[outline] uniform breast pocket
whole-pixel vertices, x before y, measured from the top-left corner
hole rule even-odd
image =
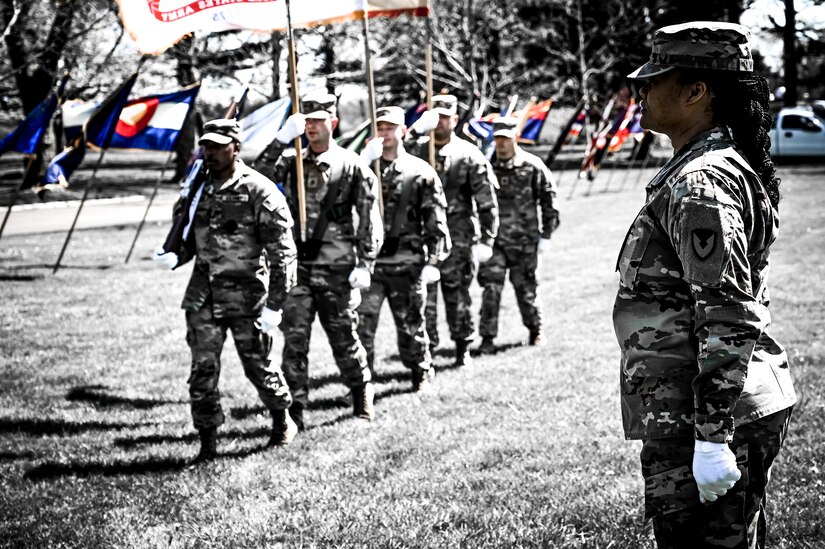
[[[248,200],[246,201],[239,199],[243,197],[232,196],[217,200],[217,215],[215,220],[219,230],[224,233],[230,235],[239,232],[239,230],[254,224],[254,215],[247,196],[242,196]]]
[[[620,275],[622,283],[627,287],[631,288],[633,287],[653,230],[653,222],[643,209],[636,218],[628,231],[624,241],[617,261],[616,268]]]

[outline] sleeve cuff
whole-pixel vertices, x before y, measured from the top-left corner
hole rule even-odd
[[[729,443],[733,440],[734,424],[733,417],[725,417],[711,416],[700,414],[695,414],[694,437],[696,440],[720,443]]]

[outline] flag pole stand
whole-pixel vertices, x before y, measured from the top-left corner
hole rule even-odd
[[[103,149],[96,163],[90,180],[86,182],[83,195],[77,212],[66,238],[58,258],[53,269],[53,274],[56,274],[60,266],[63,257],[72,236],[81,212],[93,183],[95,181],[97,172],[105,155],[107,149]]]
[[[637,146],[633,151],[630,158],[628,167],[626,172],[620,185],[619,191],[623,190],[629,178],[631,172],[634,168],[638,153],[641,148],[642,142],[640,141]]]
[[[35,161],[36,156],[31,156],[24,171],[22,179],[19,185],[13,191],[12,199],[4,216],[4,218],[0,227],[0,236],[1,238],[13,208],[16,205],[20,192],[25,184],[31,169]]]
[[[175,150],[171,150],[156,181],[148,203],[142,218],[139,224],[129,250],[125,259],[124,263],[128,264],[132,253],[144,225],[149,212],[170,162]]]

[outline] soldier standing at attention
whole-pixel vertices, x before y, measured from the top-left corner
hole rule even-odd
[[[238,157],[240,150],[240,128],[237,120],[221,119],[207,122],[199,142],[204,148],[204,164],[209,173],[198,196],[190,230],[194,237],[195,264],[181,307],[186,311],[187,339],[192,355],[191,374],[188,381],[194,427],[198,430],[201,446],[196,462],[210,460],[217,456],[217,428],[225,422],[218,386],[221,366],[220,357],[227,331],[231,330],[235,345],[246,376],[255,387],[262,402],[271,412],[274,423],[269,445],[289,444],[299,430],[286,411],[293,400],[280,367],[266,357],[271,343],[269,335],[279,324],[283,304],[295,278],[296,249],[292,234],[293,221],[285,200],[273,182],[247,166]],[[191,259],[189,253],[165,253],[161,246],[155,251],[154,260],[173,269]],[[184,203],[180,201],[176,205],[176,215]]]
[[[302,99],[301,112],[290,116],[260,161],[265,164],[274,162],[272,179],[282,185],[294,218],[298,216],[298,194],[295,173],[295,149],[285,150],[298,136],[306,134],[309,146],[303,152],[307,222],[305,242],[298,233],[298,266],[297,285],[290,293],[284,306],[281,328],[284,334],[283,369],[295,401],[289,411],[299,428],[303,428],[303,412],[307,405],[309,388],[308,356],[311,327],[317,313],[331,346],[333,355],[346,385],[351,389],[354,416],[370,420],[374,418],[374,392],[366,352],[357,333],[357,318],[355,310],[360,300],[360,291],[370,286],[372,268],[383,239],[383,225],[380,218],[376,179],[357,154],[337,146],[331,135],[338,122],[334,94],[312,92]]]
[[[496,196],[497,181],[490,164],[476,146],[458,137],[454,132],[458,121],[456,96],[450,95],[439,95],[432,98],[432,110],[424,112],[420,118],[411,125],[407,145],[411,153],[423,159],[428,159],[428,132],[433,130],[435,149],[435,168],[443,184],[447,201],[447,217],[450,236],[453,246],[449,256],[442,265],[440,281],[451,338],[455,341],[456,365],[462,366],[471,364],[469,348],[474,332],[469,289],[479,263],[483,263],[493,256],[492,248],[499,224]],[[437,322],[437,283],[432,283],[427,288],[426,324],[432,350],[439,344]]]
[[[498,322],[501,294],[508,269],[523,322],[529,331],[529,345],[542,345],[541,300],[537,293],[536,271],[538,266],[538,254],[549,251],[551,233],[559,226],[559,214],[553,204],[556,193],[555,183],[549,170],[539,158],[521,149],[516,142],[517,120],[512,117],[500,117],[493,121],[495,151],[491,162],[499,184],[497,194],[500,222],[499,231],[494,244],[492,258],[479,267],[478,280],[483,289],[479,327],[482,343],[479,349],[484,354],[495,353],[494,339],[498,332]]]
[[[447,256],[451,247],[446,218],[446,200],[441,183],[435,171],[424,161],[407,153],[401,142],[405,131],[404,110],[399,107],[391,106],[377,109],[377,137],[368,143],[361,155],[363,160],[370,165],[380,158],[381,181],[384,200],[384,243],[377,259],[370,287],[362,292],[362,302],[358,309],[359,319],[358,332],[366,349],[370,370],[374,365],[374,341],[381,307],[386,297],[395,322],[399,352],[403,364],[411,370],[413,391],[426,390],[432,376],[432,360],[424,320],[426,284],[438,281],[440,277],[438,267]]]
[[[767,283],[770,247],[778,233],[779,180],[768,152],[771,117],[766,79],[754,75],[748,30],[731,23],[694,22],[664,27],[655,33],[650,61],[628,76],[638,82],[642,127],[669,135],[676,153],[647,186],[647,200],[627,234],[617,265],[621,281],[613,312],[614,327],[621,349],[621,401],[625,437],[642,440],[641,463],[645,486],[645,515],[652,519],[659,548],[717,547],[742,548],[764,547],[766,532],[765,501],[770,468],[782,445],[796,398],[785,349],[766,332],[771,321]]]

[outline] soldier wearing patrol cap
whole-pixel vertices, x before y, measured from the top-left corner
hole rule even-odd
[[[518,120],[513,117],[500,117],[493,120],[495,151],[491,161],[499,186],[497,193],[500,223],[491,259],[479,266],[478,281],[483,290],[479,327],[482,343],[479,349],[485,355],[495,353],[494,339],[498,331],[498,317],[502,290],[508,270],[523,322],[529,331],[528,344],[542,345],[542,314],[536,274],[539,253],[546,253],[549,249],[551,233],[559,226],[559,214],[554,205],[556,186],[550,171],[538,157],[523,150],[516,142]]]
[[[642,127],[669,135],[676,153],[647,186],[647,202],[631,226],[618,259],[620,285],[613,312],[614,327],[621,349],[621,399],[625,437],[642,440],[641,464],[645,483],[645,512],[653,521],[658,547],[764,547],[765,537],[765,496],[770,468],[784,440],[795,397],[785,349],[766,332],[770,323],[768,287],[769,250],[778,233],[779,180],[768,152],[771,120],[766,80],[753,74],[749,32],[739,25],[713,22],[695,22],[661,28],[655,33],[650,61],[628,76],[638,81]]]
[[[432,361],[424,320],[426,293],[425,284],[437,281],[440,276],[438,268],[447,256],[451,247],[446,218],[446,198],[438,175],[426,162],[406,152],[401,141],[406,130],[404,109],[394,106],[377,108],[377,137],[369,142],[361,154],[363,160],[371,166],[379,159],[384,208],[384,243],[377,259],[371,286],[362,292],[363,300],[358,310],[359,318],[358,332],[366,349],[370,368],[374,365],[374,340],[382,303],[387,300],[395,322],[399,354],[404,365],[411,370],[413,391],[423,391],[428,387],[433,374]]]
[[[311,326],[317,314],[329,340],[332,352],[345,383],[352,391],[354,416],[370,420],[374,418],[374,392],[366,352],[357,333],[357,318],[355,310],[360,300],[360,291],[370,286],[372,269],[383,239],[383,225],[379,211],[377,182],[369,168],[356,154],[337,145],[331,135],[338,122],[334,95],[322,91],[307,94],[301,100],[301,112],[289,116],[261,162],[273,162],[272,178],[281,185],[294,217],[298,217],[298,190],[295,172],[295,149],[286,149],[297,137],[306,134],[308,147],[302,150],[306,207],[306,239],[296,232],[298,244],[298,268],[297,285],[290,293],[284,306],[284,319],[280,329],[284,332],[283,368],[295,401],[289,412],[299,426],[303,429],[303,412],[308,403],[309,382],[308,357]]]
[[[453,245],[452,251],[441,267],[440,283],[451,337],[455,341],[456,365],[468,365],[471,361],[469,350],[474,330],[469,289],[479,264],[489,260],[493,253],[492,246],[498,230],[499,222],[496,195],[497,181],[490,164],[478,148],[457,136],[454,131],[458,121],[456,96],[451,95],[437,95],[432,98],[433,110],[426,111],[411,125],[406,144],[411,153],[428,160],[428,131],[433,131],[435,150],[435,168],[444,186],[448,206],[447,211],[448,226]],[[437,283],[428,285],[426,320],[431,348],[435,348],[439,341],[437,322]]]
[[[244,164],[240,157],[240,127],[236,120],[220,119],[207,122],[199,142],[203,147],[207,178],[190,207],[192,212],[190,230],[194,235],[195,264],[181,307],[186,311],[187,339],[192,355],[191,373],[188,379],[193,423],[199,433],[201,447],[196,461],[210,460],[217,455],[217,428],[226,421],[221,406],[218,385],[221,366],[220,356],[226,338],[227,330],[231,331],[245,374],[255,387],[262,402],[271,412],[274,421],[270,445],[289,444],[299,429],[286,412],[293,399],[279,365],[269,360],[270,334],[280,322],[282,307],[295,278],[296,249],[292,234],[293,220],[284,198],[273,182]],[[173,269],[192,258],[165,252],[162,246],[155,251],[154,260]],[[184,205],[181,199],[175,206],[176,211]]]

